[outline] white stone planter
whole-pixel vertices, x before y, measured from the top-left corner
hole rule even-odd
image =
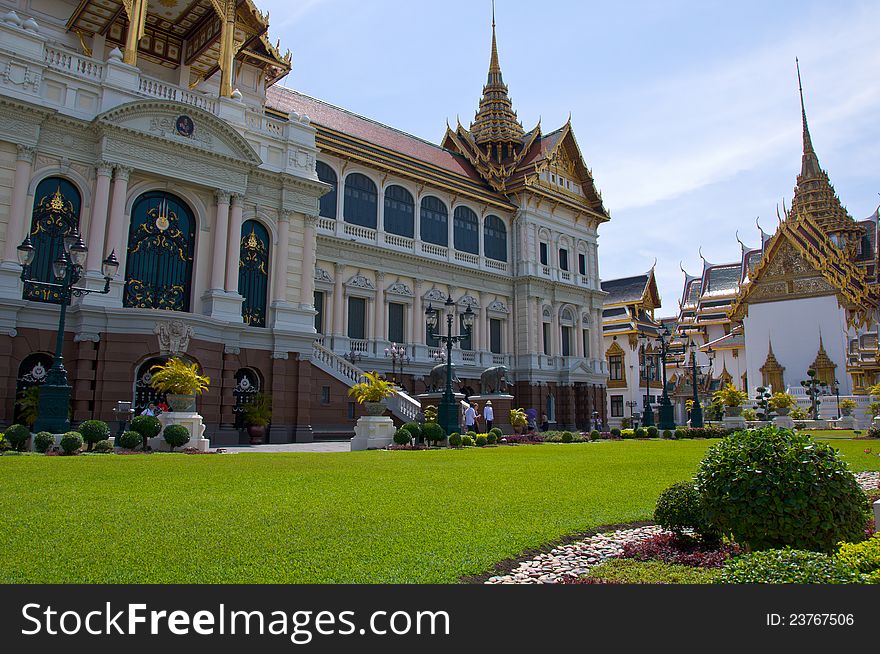
[[[355,436],[351,441],[351,451],[357,451],[371,449],[381,449],[391,444],[396,430],[392,418],[385,416],[368,416],[358,418],[355,428]]]

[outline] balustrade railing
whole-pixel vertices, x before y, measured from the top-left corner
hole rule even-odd
[[[69,73],[75,76],[95,81],[102,80],[104,72],[104,63],[62,48],[46,45],[44,52],[44,61],[49,68]]]
[[[344,223],[344,234],[348,236],[372,241],[376,241],[377,232],[373,229],[348,223]]]

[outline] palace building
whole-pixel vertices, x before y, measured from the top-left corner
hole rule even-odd
[[[415,417],[431,368],[440,362],[440,349],[425,328],[425,312],[452,300],[459,316],[469,307],[476,315],[475,327],[452,353],[463,393],[480,393],[480,372],[497,364],[509,368],[516,405],[544,412],[559,426],[586,427],[594,413],[605,419],[607,370],[601,329],[603,300],[598,271],[597,230],[609,217],[569,122],[550,132],[522,127],[503,80],[493,20],[487,81],[471,125],[448,127],[441,144],[433,144],[278,84],[291,70],[291,57],[270,41],[268,19],[251,0],[0,0],[0,279],[0,423],[16,420],[18,398],[43,380],[52,363],[59,311],[57,293],[21,281],[16,248],[28,235],[36,251],[31,276],[49,282],[65,236],[79,232],[89,249],[81,286],[102,288],[101,262],[112,250],[121,263],[109,293],[75,297],[67,313],[63,358],[72,388],[72,420],[113,419],[117,401],[131,401],[138,410],[157,398],[149,383],[151,366],[178,354],[200,364],[213,383],[197,402],[213,444],[234,444],[242,438],[240,409],[259,391],[274,400],[270,443],[349,435],[361,410],[346,395],[365,370],[377,370],[395,378],[401,389],[388,406],[401,421]]]

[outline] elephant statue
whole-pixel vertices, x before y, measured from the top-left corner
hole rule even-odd
[[[481,394],[504,393],[510,384],[509,371],[506,366],[494,366],[483,371],[480,378],[481,390]]]
[[[427,384],[429,392],[440,392],[445,390],[446,378],[446,369],[447,365],[444,363],[434,366],[430,371]],[[452,383],[457,385],[461,383],[457,376],[454,363],[452,365]]]

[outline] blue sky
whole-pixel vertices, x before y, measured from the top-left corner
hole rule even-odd
[[[735,232],[750,246],[757,245],[756,217],[767,232],[775,229],[777,204],[789,204],[800,163],[801,126],[794,57],[800,58],[808,116],[815,148],[840,197],[854,219],[868,217],[880,202],[880,29],[880,3],[875,1],[611,2],[497,0],[498,53],[514,106],[527,130],[541,120],[545,132],[557,128],[571,115],[575,135],[613,219],[600,228],[600,273],[606,279],[649,270],[655,259],[665,314],[676,313],[683,280],[679,262],[692,274],[701,271],[700,246],[707,261],[720,264],[740,257]],[[447,122],[470,124],[485,80],[489,60],[491,5],[490,1],[320,0],[256,0],[261,9],[270,11],[271,36],[293,52],[293,71],[283,84],[437,143]]]

